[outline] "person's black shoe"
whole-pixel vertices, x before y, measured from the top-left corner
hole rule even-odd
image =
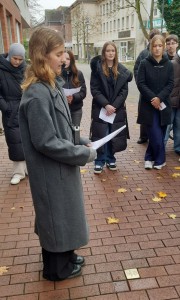
[[[81,275],[82,271],[81,266],[78,264],[74,264],[74,267],[72,273],[66,278],[68,279],[76,277],[80,275]]]
[[[137,142],[139,144],[147,143],[148,139],[144,139],[140,137]]]
[[[72,259],[71,260],[72,263],[75,264],[82,266],[85,264],[85,260],[83,256],[77,255],[76,256],[76,257]]]

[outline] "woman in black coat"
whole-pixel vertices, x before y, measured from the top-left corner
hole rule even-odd
[[[23,44],[15,43],[10,46],[9,53],[0,55],[0,109],[2,112],[2,119],[6,141],[7,143],[9,155],[9,159],[13,161],[13,175],[11,180],[11,184],[17,184],[25,177],[26,173],[26,167],[20,134],[19,125],[18,114],[20,102],[22,94],[21,88],[20,86],[22,82],[24,76],[25,64],[25,50]]]
[[[77,89],[77,91],[72,95],[66,95],[69,106],[71,114],[72,122],[75,126],[80,126],[80,124],[82,117],[82,113],[83,101],[86,96],[86,87],[85,80],[83,74],[80,70],[78,70],[75,63],[75,59],[73,53],[69,50],[65,52],[65,64],[62,71],[62,76],[65,82],[63,88],[72,91],[71,89]]]
[[[92,108],[91,140],[95,141],[104,137],[108,134],[118,129],[124,125],[127,125],[127,117],[125,103],[128,93],[128,82],[132,80],[132,73],[123,66],[122,64],[118,63],[118,58],[116,45],[112,42],[106,42],[102,49],[102,55],[96,57],[91,60],[91,70],[92,68],[90,84],[91,92],[93,97]],[[103,167],[106,164],[109,169],[113,171],[117,169],[116,163],[116,159],[114,155],[117,152],[125,150],[127,146],[128,129],[126,128],[109,142],[97,150],[97,156],[95,163],[94,173],[98,174],[102,173]],[[112,124],[107,121],[102,120],[99,115],[102,108],[106,109],[106,115],[109,116],[115,113],[115,118]]]
[[[171,106],[169,97],[173,87],[174,76],[173,75],[173,67],[166,54],[164,56],[165,42],[164,38],[160,35],[155,35],[150,43],[150,52],[149,56],[142,61],[139,67],[137,79],[137,85],[142,97],[140,102],[137,122],[140,124],[144,124],[147,125],[147,130],[149,142],[145,155],[145,169],[153,169],[151,168],[160,169],[166,165],[165,153],[164,138],[167,126],[167,125],[171,123]]]

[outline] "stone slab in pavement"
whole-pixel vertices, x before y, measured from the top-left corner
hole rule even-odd
[[[23,180],[19,185],[11,186],[10,181],[12,164],[9,160],[4,136],[0,136],[0,238],[0,267],[7,266],[7,272],[0,276],[0,300],[67,300],[71,299],[86,300],[147,300],[180,299],[180,177],[172,177],[174,173],[179,174],[179,170],[174,168],[179,166],[178,156],[174,154],[172,140],[167,143],[167,166],[160,170],[145,170],[143,160],[146,145],[140,145],[136,143],[139,133],[139,127],[136,123],[138,92],[134,83],[131,83],[127,106],[128,118],[131,137],[126,150],[116,154],[118,169],[115,173],[105,168],[101,175],[94,175],[92,162],[81,168],[86,210],[90,231],[90,242],[84,247],[79,249],[78,253],[85,256],[86,264],[83,268],[82,276],[60,282],[49,282],[42,279],[42,262],[38,238],[34,233],[34,213],[28,179]],[[82,125],[82,135],[88,136],[90,124],[91,97],[89,92],[84,102]],[[127,279],[124,272],[128,269],[137,269],[140,278]],[[83,70],[88,87],[89,85],[89,66],[83,65],[78,67]],[[161,191],[168,195],[159,202],[151,200]],[[119,218],[119,224],[107,224],[107,217]],[[122,193],[120,189],[127,190]]]

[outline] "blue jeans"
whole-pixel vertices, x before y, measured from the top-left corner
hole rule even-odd
[[[94,162],[95,162],[95,165],[98,165],[102,167],[106,164],[104,163],[115,163],[116,161],[116,159],[113,153],[112,152],[112,145],[110,140],[109,142],[104,145],[103,150],[99,151],[97,149],[97,157]],[[110,133],[110,129],[108,126],[108,129],[106,133],[107,136]]]
[[[166,146],[168,140],[171,129],[172,128],[173,128],[174,146],[174,151],[180,153],[180,108],[172,108],[172,112],[171,119],[172,124],[167,126],[167,128],[164,142]]]
[[[150,127],[150,125],[147,125],[147,133],[149,141],[147,149],[145,155],[145,161],[154,161],[154,165],[159,166],[157,165],[161,165],[166,161],[165,154],[165,150],[164,139],[167,126],[160,126],[160,118],[159,111],[155,111],[154,114],[153,119],[153,123]]]

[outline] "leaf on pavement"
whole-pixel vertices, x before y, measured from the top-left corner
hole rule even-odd
[[[158,179],[159,179],[163,178],[160,176],[155,177]]]
[[[176,214],[169,214],[169,217],[173,219],[176,219]]]
[[[80,173],[82,173],[82,174],[87,172],[87,170],[86,169],[82,169],[81,168]]]
[[[173,173],[172,176],[173,178],[177,178],[180,177],[180,173]]]
[[[174,169],[179,170],[180,170],[180,166],[176,167],[174,167]]]
[[[162,199],[158,197],[155,197],[151,199],[155,202],[159,202],[163,200]]]
[[[15,210],[15,207],[12,207],[11,210]]]
[[[104,182],[107,180],[104,178],[101,180]]]
[[[157,193],[160,198],[164,198],[168,195],[164,192],[161,191]]]
[[[0,268],[0,275],[2,275],[7,272],[8,272],[9,267],[3,266],[1,267]]]
[[[142,191],[142,188],[136,188],[137,191]]]
[[[138,164],[140,163],[140,161],[136,160],[133,161]]]
[[[125,193],[127,190],[123,188],[121,188],[117,190],[119,191],[117,192],[121,193]]]
[[[108,217],[107,219],[107,223],[110,224],[118,224],[119,223],[119,219],[117,218],[112,217]]]

